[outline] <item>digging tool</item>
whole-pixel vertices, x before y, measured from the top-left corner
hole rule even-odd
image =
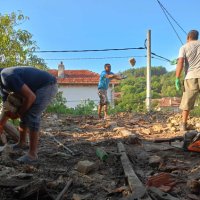
[[[72,150],[67,147],[62,143],[54,137],[54,135],[48,132],[45,133],[50,136],[52,139],[53,137],[53,139],[57,144],[61,146],[66,150],[72,155],[74,156],[79,154],[72,151]]]
[[[184,136],[179,136],[172,138],[167,139],[163,138],[154,140],[153,142],[156,143],[169,142],[170,146],[172,142],[179,141],[183,141],[183,146],[181,148],[186,151],[200,152],[200,132],[194,131],[189,131],[187,132],[186,132]]]
[[[196,152],[200,152],[200,133],[196,131],[192,131],[194,132],[186,132],[184,137],[184,141],[183,148],[185,150]]]
[[[17,113],[23,102],[23,101],[22,97],[19,96],[14,93],[10,93],[7,98],[5,102],[3,103],[3,107],[1,111],[0,120],[0,133],[1,139],[4,144],[7,143],[5,135],[3,133],[2,134],[3,130],[7,130],[6,132],[12,137],[13,137],[14,140],[18,140],[18,136],[19,137],[16,133],[16,132],[17,131],[13,132],[14,128],[13,126],[12,128],[8,122],[7,123],[8,117],[6,117],[6,113]],[[8,130],[12,130],[11,132]]]

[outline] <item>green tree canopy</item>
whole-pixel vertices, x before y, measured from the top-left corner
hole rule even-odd
[[[147,68],[143,67],[138,69],[133,69],[127,70],[123,72],[121,72],[129,77],[121,82],[120,85],[116,88],[117,92],[121,92],[121,97],[116,103],[118,108],[122,110],[133,111],[139,111],[145,108],[146,90],[146,69]],[[151,94],[152,98],[172,97],[177,96],[175,97],[181,96],[181,91],[177,92],[175,88],[175,72],[167,72],[167,71],[164,67],[160,66],[156,67],[152,67],[151,70]]]
[[[14,13],[3,15],[0,14],[0,55],[4,55],[5,59],[5,61],[0,63],[0,67],[7,67],[20,65],[23,66],[27,65],[32,66],[43,69],[47,69],[47,67],[43,59],[39,58],[35,55],[32,53],[38,48],[36,44],[36,43],[32,38],[32,34],[25,30],[20,29],[20,25],[29,19],[28,17],[24,16],[21,12],[17,13],[17,14],[13,12]]]

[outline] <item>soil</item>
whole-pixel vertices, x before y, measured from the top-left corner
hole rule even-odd
[[[39,145],[39,160],[37,164],[31,165],[18,164],[15,159],[26,152],[23,151],[9,152],[7,156],[5,149],[1,154],[0,165],[0,200],[15,200],[20,198],[16,193],[16,185],[21,186],[27,184],[27,182],[42,181],[49,196],[55,199],[63,189],[68,182],[72,179],[72,183],[64,195],[63,199],[69,200],[74,199],[82,199],[115,200],[128,198],[131,194],[118,151],[117,146],[119,142],[123,143],[125,147],[127,155],[136,174],[140,180],[147,188],[152,185],[178,199],[186,200],[191,199],[200,199],[199,190],[194,191],[191,184],[187,181],[200,180],[200,164],[199,153],[184,151],[181,142],[177,141],[170,144],[169,142],[155,143],[154,140],[160,138],[171,138],[184,135],[184,133],[179,131],[177,125],[171,126],[169,121],[173,118],[179,124],[180,116],[170,113],[157,113],[145,114],[121,113],[112,117],[108,120],[100,120],[93,116],[70,116],[51,114],[45,114],[43,117]],[[85,175],[77,170],[77,162],[87,160],[95,164],[95,168]],[[129,136],[125,136],[119,131],[115,130],[120,127],[127,130],[136,136],[140,142],[136,143],[130,143]],[[157,185],[153,182],[153,178],[163,173],[167,174],[172,178],[169,183],[165,185],[160,177]],[[102,161],[96,154],[97,147],[105,150],[108,154],[108,160]],[[32,197],[32,199],[46,199],[38,195],[37,197]],[[74,153],[73,155],[66,149],[68,148]],[[149,162],[154,158],[159,160],[157,161]],[[10,144],[14,142],[8,138]],[[151,198],[155,200],[160,198]]]

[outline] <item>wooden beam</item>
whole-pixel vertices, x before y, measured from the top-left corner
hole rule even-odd
[[[139,198],[137,199],[151,200],[151,199],[148,195],[145,187],[139,179],[132,168],[131,164],[126,153],[126,151],[124,146],[120,141],[118,144],[118,150],[121,155],[121,161],[124,171],[125,175],[127,178],[130,189],[132,193],[131,198],[133,199]]]
[[[63,190],[60,192],[56,199],[57,200],[62,200],[64,197],[64,195],[72,183],[72,179],[70,179],[67,183]]]

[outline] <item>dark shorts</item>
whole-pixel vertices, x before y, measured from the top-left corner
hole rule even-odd
[[[58,87],[56,86],[58,85],[54,83],[41,88],[36,91],[35,96],[36,94],[36,99],[32,106],[31,107],[21,119],[20,124],[22,126],[28,127],[30,131],[35,131],[35,132],[39,131],[40,126],[41,116],[43,112],[46,108],[51,102],[57,93]]]
[[[99,104],[101,105],[105,105],[109,104],[107,94],[107,90],[104,90],[100,89],[99,88],[98,93],[100,100]]]

